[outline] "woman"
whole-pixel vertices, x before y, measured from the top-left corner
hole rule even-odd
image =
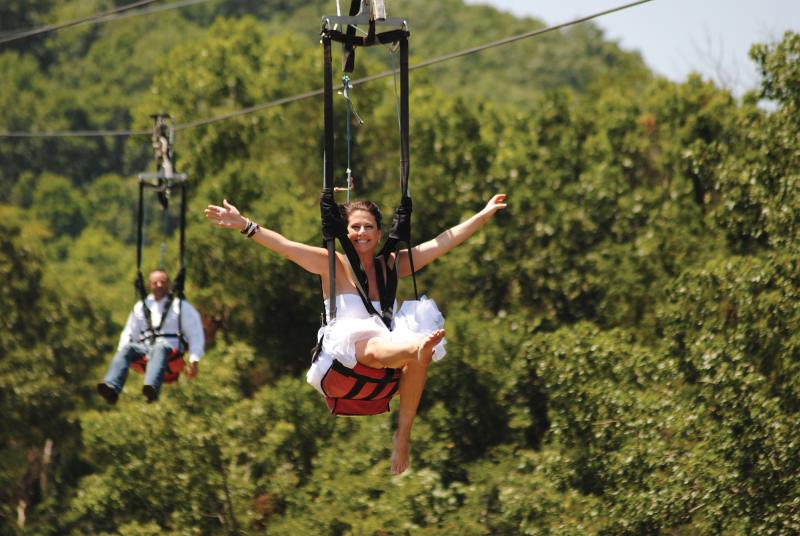
[[[375,368],[397,368],[402,370],[399,391],[400,398],[398,428],[393,437],[392,474],[400,474],[408,468],[411,430],[427,375],[427,369],[432,359],[443,356],[444,332],[441,315],[432,300],[423,299],[408,311],[400,310],[394,322],[406,327],[389,332],[378,319],[370,316],[357,294],[356,284],[344,255],[337,253],[336,273],[337,317],[343,319],[328,326],[323,340],[322,356],[309,372],[308,381],[320,391],[319,381],[333,358],[352,368],[356,362]],[[259,226],[242,216],[236,208],[225,200],[222,206],[209,205],[205,211],[206,218],[217,227],[239,230],[263,246],[294,262],[306,270],[321,277],[323,296],[328,304],[329,272],[327,250],[293,241],[274,231]],[[377,206],[367,201],[357,201],[343,207],[347,222],[348,235],[368,276],[370,300],[379,301],[375,257],[381,238],[381,215]],[[483,209],[466,220],[431,240],[414,247],[412,252],[415,269],[420,269],[463,242],[472,235],[500,210],[506,208],[506,194],[495,194]],[[398,252],[398,277],[411,275],[408,250]],[[419,322],[411,321],[414,316]]]

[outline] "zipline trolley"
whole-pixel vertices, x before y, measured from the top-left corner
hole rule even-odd
[[[185,339],[180,331],[180,317],[178,323],[178,333],[162,333],[161,329],[175,299],[184,301],[185,264],[186,191],[187,175],[183,173],[176,173],[174,169],[175,161],[173,148],[174,136],[174,128],[170,114],[160,113],[151,115],[153,123],[152,146],[156,162],[156,171],[138,174],[139,190],[137,228],[137,272],[135,282],[135,288],[141,301],[148,327],[145,337],[151,341],[159,337],[177,337],[180,342],[179,346],[170,354],[163,381],[167,383],[176,382],[185,364],[183,357],[187,347]],[[155,191],[165,218],[174,189],[180,189],[179,258],[179,271],[172,284],[159,326],[153,326],[149,309],[145,303],[147,292],[142,271],[142,258],[144,239],[144,189],[151,189]],[[148,358],[145,356],[130,365],[133,370],[141,373],[145,370]],[[164,245],[162,244],[160,267],[164,264]]]

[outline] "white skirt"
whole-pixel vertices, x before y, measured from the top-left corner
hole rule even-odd
[[[396,342],[404,342],[419,339],[444,326],[444,318],[433,299],[422,296],[420,300],[409,300],[404,302],[394,316],[394,328],[391,332],[380,319],[374,316],[360,317],[345,314],[319,329],[318,337],[323,336],[322,349],[317,360],[312,365],[307,374],[307,382],[322,393],[321,382],[331,365],[334,359],[350,369],[356,366],[355,346],[356,342],[376,337]],[[433,360],[438,361],[446,355],[444,339],[434,347]]]

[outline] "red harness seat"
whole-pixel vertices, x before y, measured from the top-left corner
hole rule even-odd
[[[334,360],[332,365],[323,378],[321,384],[326,397],[326,402],[333,415],[354,416],[375,415],[389,411],[389,402],[398,389],[401,375],[400,369],[379,369],[368,367],[359,363],[351,369]]]
[[[173,348],[168,356],[168,361],[166,369],[164,373],[163,383],[168,384],[173,383],[177,381],[181,372],[185,366],[184,355],[185,353]],[[144,373],[149,359],[147,355],[145,355],[132,363],[130,367],[133,370],[138,373]]]

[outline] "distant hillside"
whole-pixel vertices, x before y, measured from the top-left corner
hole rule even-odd
[[[512,105],[526,105],[532,93],[565,86],[580,92],[621,79],[645,79],[650,74],[638,53],[622,51],[615,42],[606,40],[598,27],[589,22],[560,32],[554,32],[435,66],[429,69],[431,78],[448,93],[460,93],[471,98],[484,98]],[[197,29],[183,36],[195,38],[218,17],[237,17],[249,15],[267,23],[270,33],[290,32],[308,36],[308,41],[300,40],[294,45],[315,45],[322,15],[336,13],[336,3],[330,0],[266,1],[247,1],[215,0],[179,9],[115,21],[106,24],[83,26],[13,43],[0,50],[15,49],[36,54],[50,66],[85,59],[94,41],[103,41],[107,51],[109,42],[119,41],[109,34],[130,34],[130,27],[146,27],[140,33],[154,53],[160,48],[172,46],[186,30],[186,24],[175,22],[177,17]],[[543,22],[533,18],[519,18],[488,6],[464,4],[462,0],[406,0],[388,2],[388,15],[407,18],[412,32],[411,53],[419,61],[543,27]],[[65,2],[11,0],[0,12],[0,32],[78,18],[94,12],[86,6],[91,2],[72,0]],[[97,12],[111,9],[103,2],[95,2]],[[388,66],[392,61],[387,55],[378,54]],[[152,40],[148,34],[160,34],[159,38]],[[167,33],[175,33],[174,38],[166,37]],[[342,1],[343,10],[348,2]]]
[[[549,33],[427,68],[431,80],[449,94],[461,94],[468,98],[486,99],[512,106],[530,107],[532,96],[545,90],[561,87],[569,87],[581,93],[623,80],[629,82],[646,80],[650,74],[639,53],[623,51],[616,43],[605,39],[601,30],[593,23],[585,23],[560,32]],[[545,27],[542,22],[534,18],[519,18],[489,6],[465,5],[462,0],[442,0],[435,2],[420,0],[406,0],[387,4],[388,15],[408,19],[412,35],[410,46],[412,63]],[[303,5],[292,11],[282,11],[270,19],[273,28],[288,28],[295,32],[316,36],[321,15],[335,13],[335,2],[298,2]],[[375,54],[390,65],[391,61],[386,54]]]

